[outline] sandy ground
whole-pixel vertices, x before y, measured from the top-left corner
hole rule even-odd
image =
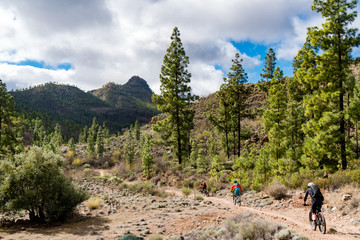
[[[203,201],[196,201],[181,197],[181,190],[171,189],[166,190],[174,196],[163,199],[159,197],[145,196],[124,196],[124,199],[120,199],[121,204],[117,207],[116,213],[110,214],[106,214],[108,209],[101,209],[87,214],[87,216],[69,223],[55,224],[48,226],[24,223],[20,222],[7,226],[0,226],[0,239],[8,240],[13,239],[43,240],[44,239],[64,239],[68,240],[75,239],[80,240],[84,239],[95,240],[116,239],[126,233],[130,232],[136,235],[144,235],[146,240],[150,234],[156,233],[160,233],[166,236],[183,233],[195,229],[200,229],[205,226],[217,224],[219,225],[223,224],[225,220],[235,214],[248,211],[260,216],[268,221],[286,224],[292,229],[312,239],[320,240],[324,239],[337,239],[341,240],[356,239],[360,239],[360,228],[359,224],[351,224],[343,219],[332,217],[325,214],[327,222],[327,230],[334,227],[337,231],[334,233],[328,233],[324,235],[318,231],[311,231],[308,221],[308,215],[309,207],[301,206],[302,200],[294,196],[291,200],[292,204],[287,207],[281,208],[276,208],[272,206],[265,208],[256,208],[248,205],[238,206],[234,206],[230,197],[205,197]],[[153,205],[156,207],[148,207]]]

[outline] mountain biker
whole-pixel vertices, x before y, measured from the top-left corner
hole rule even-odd
[[[234,180],[234,183],[231,188],[231,192],[233,192],[234,196],[240,196],[241,194],[242,189],[241,185],[236,181],[238,180]]]
[[[202,193],[206,193],[206,190],[207,186],[205,182],[203,181],[201,181],[201,187]]]
[[[324,199],[324,198],[320,191],[319,187],[314,184],[315,183],[310,182],[309,184],[308,182],[308,187],[305,194],[304,201],[304,206],[306,205],[306,201],[309,194],[311,197],[311,201],[312,219],[315,220],[316,220],[316,208],[321,209]]]

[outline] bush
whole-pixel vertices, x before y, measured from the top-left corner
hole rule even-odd
[[[1,161],[0,168],[0,181],[1,185],[0,192],[1,200],[0,198],[1,205],[5,207],[5,210],[28,210],[31,221],[36,218],[55,220],[60,219],[64,219],[67,215],[73,211],[76,205],[87,199],[87,195],[85,191],[79,189],[63,174],[62,167],[63,162],[61,156],[49,151],[45,151],[41,148],[37,147],[32,147],[28,152],[15,155],[13,159]]]
[[[75,158],[72,163],[72,165],[77,166],[83,165],[85,162],[85,161],[79,158]]]
[[[101,203],[101,199],[96,197],[94,198],[92,198],[87,201],[85,205],[86,205],[89,210],[98,209],[100,207]]]
[[[191,189],[187,187],[183,187],[182,190],[183,195],[187,197],[188,196],[189,196],[192,190]]]
[[[285,198],[287,195],[287,189],[284,185],[277,182],[275,182],[265,188],[265,192],[272,197],[277,200],[279,200]]]
[[[201,201],[204,200],[203,196],[199,195],[196,195],[195,198],[195,200]]]

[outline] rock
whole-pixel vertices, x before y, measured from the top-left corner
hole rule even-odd
[[[350,194],[344,194],[342,197],[342,201],[346,201],[351,199],[352,197],[352,195]]]

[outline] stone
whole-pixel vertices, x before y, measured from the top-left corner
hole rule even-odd
[[[350,194],[343,194],[342,199],[342,201],[347,201],[351,199],[352,197],[352,195]]]

